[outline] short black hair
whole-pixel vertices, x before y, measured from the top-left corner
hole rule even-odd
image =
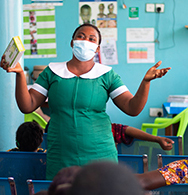
[[[85,26],[89,26],[93,28],[98,32],[99,38],[99,46],[101,44],[102,38],[100,31],[96,26],[88,23],[84,23],[86,24],[83,24],[76,28],[72,36],[72,39],[74,39],[76,32],[81,28]]]
[[[106,162],[94,162],[85,166],[77,173],[70,189],[70,195],[104,195],[104,194],[113,195],[117,194],[120,195],[143,195],[144,190],[142,188],[136,177],[133,173],[128,166],[111,162],[110,161]]]
[[[39,147],[43,139],[43,130],[41,126],[36,122],[35,121],[33,122],[25,122],[19,126],[16,132],[16,144],[20,151],[33,152]]]
[[[71,167],[62,168],[56,175],[53,179],[53,180],[48,189],[48,195],[50,195],[59,194],[59,190],[61,192],[65,192],[70,189],[69,188],[73,181],[76,175],[82,168],[79,166],[69,166]]]

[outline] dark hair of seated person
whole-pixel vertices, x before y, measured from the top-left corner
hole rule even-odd
[[[35,121],[33,122],[25,122],[19,126],[16,132],[16,144],[18,148],[17,150],[15,149],[17,148],[8,151],[19,151],[32,152],[37,152],[38,147],[39,147],[43,140],[43,130],[41,126],[36,122]]]
[[[72,166],[70,167],[62,168],[56,175],[53,179],[53,180],[48,189],[48,195],[65,195],[69,192],[69,188],[70,188],[73,181],[76,175],[82,168],[78,166]]]
[[[74,180],[71,187],[69,192],[68,195],[123,195],[144,195],[144,191],[140,185],[137,179],[133,173],[128,166],[114,163],[109,161],[110,162],[98,162],[87,165],[80,171],[79,171]]]
[[[48,192],[45,190],[41,190],[43,191],[40,191],[34,194],[35,195],[48,195]]]

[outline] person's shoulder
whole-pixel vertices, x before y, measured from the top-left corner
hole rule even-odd
[[[46,149],[40,148],[38,148],[37,151],[38,152],[46,153]]]
[[[15,147],[17,148],[13,148],[6,151],[8,152],[15,151],[20,151],[19,148]]]

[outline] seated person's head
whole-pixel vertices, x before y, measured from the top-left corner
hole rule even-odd
[[[66,194],[70,187],[76,175],[81,169],[81,167],[77,166],[72,166],[70,167],[64,168],[60,170],[54,178],[48,189],[48,195],[53,195]]]
[[[129,170],[129,168],[124,165],[117,164],[110,162],[97,162],[86,166],[81,170],[79,171],[74,180],[71,188],[70,189],[69,195],[107,195],[105,194],[112,195],[144,195],[143,190],[138,182],[138,181],[134,174]]]
[[[44,190],[43,190],[41,191],[40,191],[34,194],[35,195],[48,195],[48,192]]]
[[[20,151],[33,152],[35,152],[42,142],[43,140],[43,130],[41,126],[38,123],[34,122],[25,122],[19,126],[16,132],[16,144]]]

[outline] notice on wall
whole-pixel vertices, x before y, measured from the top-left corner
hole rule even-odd
[[[117,49],[116,45],[116,41],[112,39],[103,39],[103,40],[100,47],[100,61],[102,64],[109,65],[113,65],[118,64]]]
[[[128,43],[127,46],[127,63],[154,63],[155,61],[155,47],[154,43]]]
[[[154,40],[154,28],[127,28],[126,31],[126,41],[129,42],[153,42]]]
[[[55,26],[56,28],[55,21],[55,11],[54,6],[50,6],[42,5],[44,6],[30,4],[28,5],[23,5],[23,9],[24,29],[24,45],[25,49],[24,58],[48,58],[57,57],[56,50],[56,39]]]
[[[79,24],[88,23],[90,23],[98,27],[101,33],[102,37],[103,38],[107,38],[107,39],[111,38],[117,40],[117,1],[115,0],[102,0],[98,1],[94,0],[80,0],[79,5]]]
[[[45,5],[43,4],[47,5],[62,6],[63,4],[63,0],[31,0],[31,3],[38,4],[39,5],[43,5],[41,4]]]
[[[129,19],[132,20],[138,20],[139,18],[139,8],[137,7],[130,7],[129,10]]]

